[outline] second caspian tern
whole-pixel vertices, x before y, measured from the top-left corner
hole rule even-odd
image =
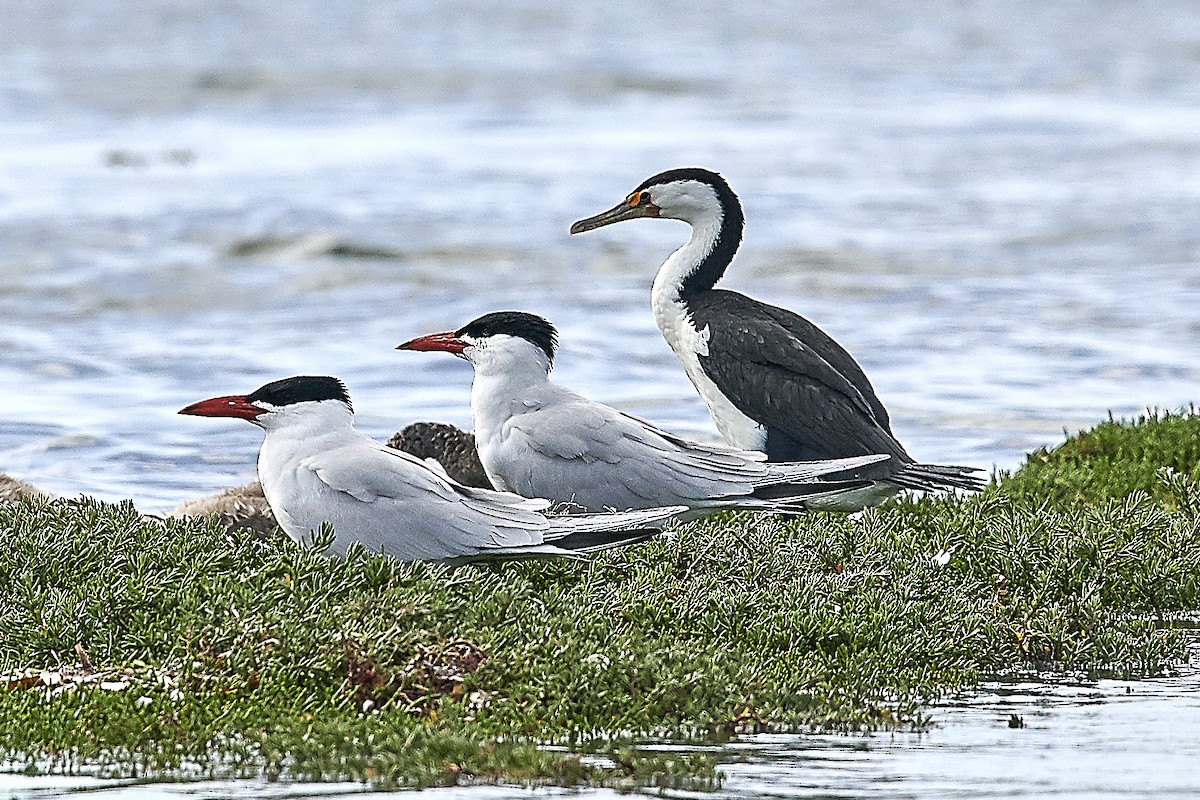
[[[540,513],[550,502],[497,491],[465,487],[439,475],[413,456],[387,447],[354,430],[351,400],[342,382],[329,376],[298,376],[268,383],[250,394],[217,397],[192,404],[178,412],[185,415],[238,418],[249,421],[266,431],[257,466],[263,491],[282,529],[297,540],[330,524],[336,537],[332,548],[343,554],[353,541],[402,559],[456,564],[488,559],[572,556],[647,539],[686,507],[662,508],[627,513],[548,517]]]
[[[476,319],[456,331],[431,334],[403,343],[398,349],[448,352],[467,360],[475,367],[471,404],[478,454],[494,486],[526,496],[545,497],[589,510],[642,508],[682,504],[702,513],[725,509],[791,512],[870,486],[870,481],[822,481],[819,476],[842,472],[887,459],[884,455],[830,461],[768,464],[763,454],[689,441],[584,397],[549,380],[557,345],[556,329],[545,319],[525,312],[494,312]]]

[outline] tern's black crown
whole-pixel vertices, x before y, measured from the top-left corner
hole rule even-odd
[[[557,346],[557,330],[548,320],[530,313],[517,311],[501,311],[483,315],[464,326],[455,333],[459,336],[469,336],[477,340],[496,335],[507,335],[525,339],[541,349],[546,355],[552,366]]]
[[[327,400],[339,400],[352,408],[349,395],[345,386],[339,379],[328,376],[295,376],[267,383],[246,397],[249,403],[261,402],[276,406],[282,406],[304,402],[315,402]]]

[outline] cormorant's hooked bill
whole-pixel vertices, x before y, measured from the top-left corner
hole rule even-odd
[[[576,221],[570,227],[570,234],[581,233],[626,220],[647,217],[659,217],[660,209],[651,200],[649,192],[640,190],[632,193],[621,203],[611,209],[594,216]]]

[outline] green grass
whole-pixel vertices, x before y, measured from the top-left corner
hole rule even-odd
[[[203,521],[143,521],[130,504],[33,500],[0,507],[0,665],[7,671],[63,667],[78,679],[77,643],[112,690],[93,682],[52,697],[36,675],[0,682],[0,719],[10,760],[33,770],[89,769],[112,775],[260,775],[424,785],[465,780],[705,787],[717,781],[713,757],[697,751],[644,751],[632,746],[643,737],[710,740],[749,730],[919,729],[930,723],[921,709],[933,699],[991,676],[1016,673],[1159,674],[1183,663],[1193,631],[1173,621],[1200,608],[1200,417],[1163,415],[1126,425],[1109,422],[1030,462],[977,497],[904,500],[852,517],[814,514],[797,520],[728,516],[685,527],[677,535],[581,563],[564,561],[443,569],[357,552],[336,560],[291,542],[230,535]],[[581,759],[571,753],[596,752],[610,760]]]
[[[1025,465],[1013,475],[1005,475],[1004,488],[1008,496],[1033,503],[1047,502],[1057,506],[1069,504],[1096,504],[1111,498],[1122,498],[1135,491],[1151,492],[1159,501],[1174,502],[1174,496],[1158,479],[1158,470],[1168,467],[1193,479],[1200,479],[1200,427],[1193,407],[1181,413],[1150,411],[1132,424],[1110,419],[1082,435],[1070,437],[1065,443],[1050,451],[1042,449],[1029,455]]]

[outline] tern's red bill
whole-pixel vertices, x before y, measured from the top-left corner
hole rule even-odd
[[[454,331],[428,334],[418,337],[397,346],[396,349],[418,351],[443,351],[458,355],[464,351],[468,344],[458,337]]]
[[[246,396],[235,395],[211,398],[194,403],[180,410],[179,414],[187,415],[213,417],[228,417],[252,420],[265,413],[264,409],[248,402]]]

